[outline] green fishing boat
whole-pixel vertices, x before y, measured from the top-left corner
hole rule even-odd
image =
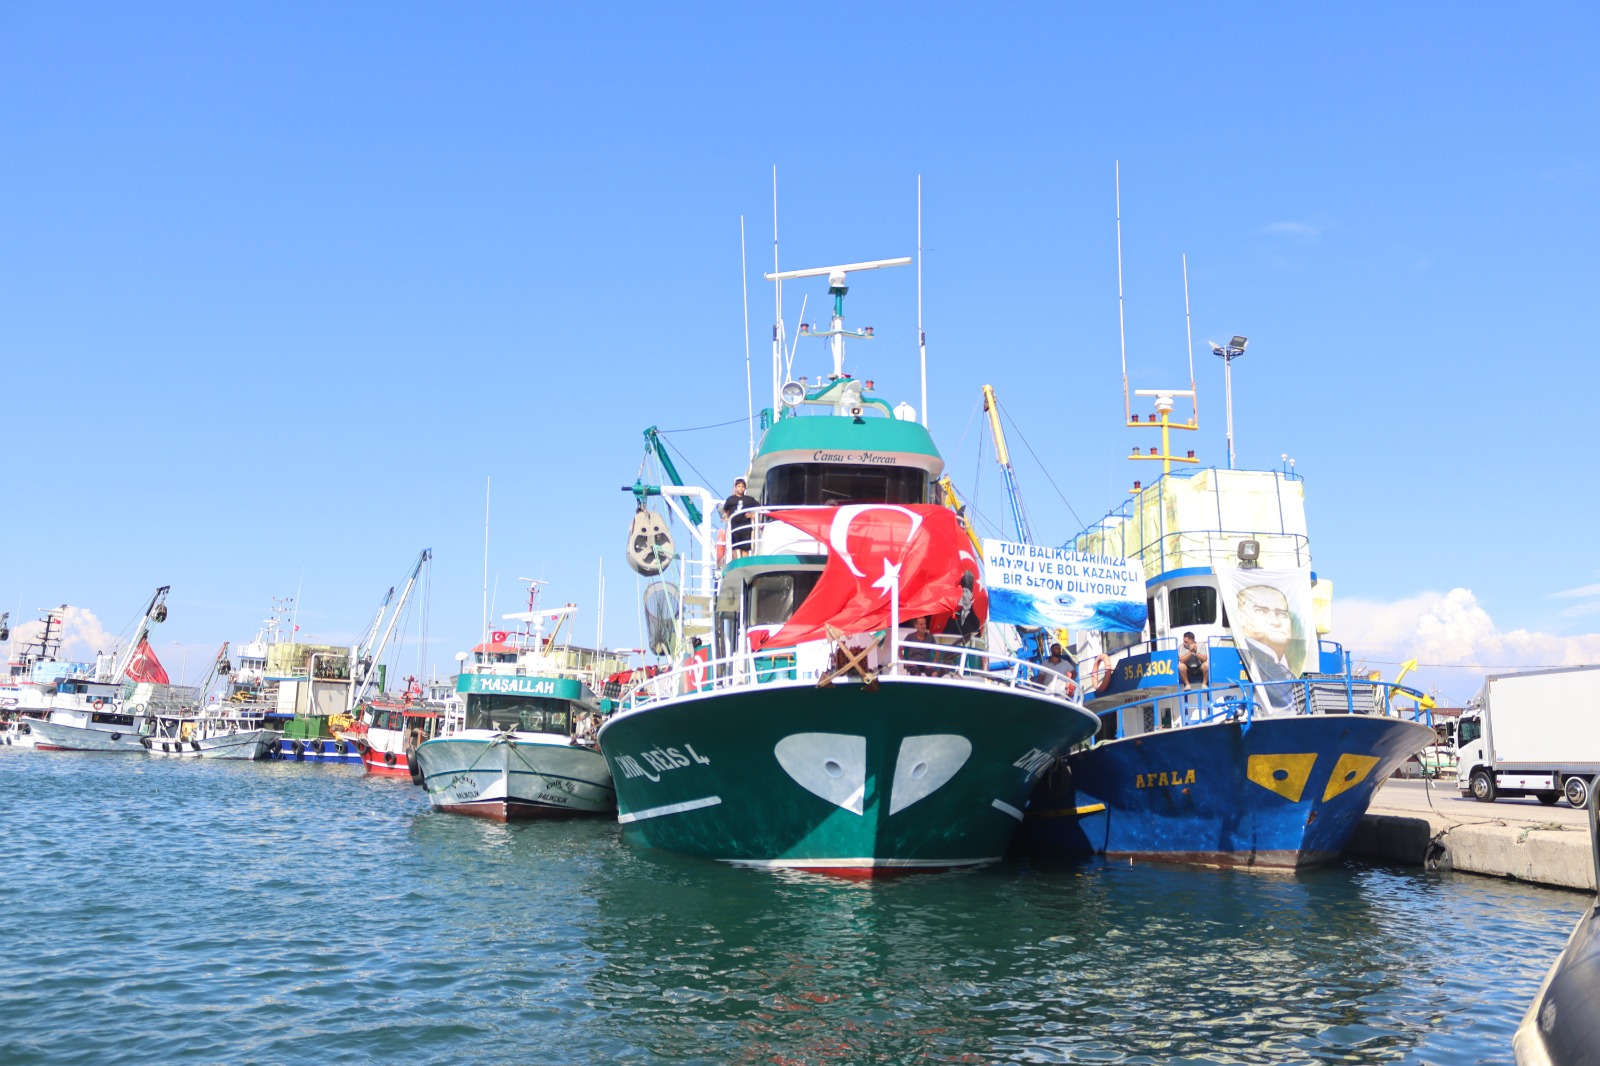
[[[801,325],[799,334],[830,342],[834,370],[815,381],[773,379],[774,410],[744,477],[749,501],[728,503],[734,514],[722,538],[712,530],[713,496],[701,486],[635,484],[638,507],[629,541],[629,565],[658,580],[645,591],[651,643],[663,666],[623,687],[598,739],[613,776],[622,831],[630,843],[735,863],[855,876],[970,866],[1005,854],[1039,775],[1056,757],[1094,732],[1095,716],[1050,689],[1036,668],[985,648],[986,604],[976,548],[955,512],[935,502],[944,461],[910,404],[893,406],[843,369],[845,341],[871,338],[872,329],[846,330],[843,309],[849,273],[910,263],[903,258],[767,275],[773,281],[826,278],[834,309],[828,330]],[[650,509],[658,499],[686,531],[681,554],[667,516]],[[782,365],[782,325],[774,333],[774,368]]]

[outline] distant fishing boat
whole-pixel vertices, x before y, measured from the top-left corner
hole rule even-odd
[[[161,756],[209,758],[247,761],[267,758],[272,745],[280,740],[282,732],[268,725],[264,709],[250,709],[229,701],[217,701],[214,697],[200,710],[186,709],[178,713],[149,713],[141,742],[149,754]],[[224,642],[207,673],[195,690],[197,704],[210,692],[214,684],[231,673],[228,645]]]
[[[595,690],[599,678],[626,666],[621,656],[557,641],[562,627],[577,612],[574,605],[538,610],[536,582],[529,581],[529,610],[503,616],[519,628],[494,632],[474,649],[458,677],[457,693],[465,700],[461,727],[419,742],[414,749],[412,778],[424,787],[434,810],[506,821],[577,815],[611,815],[617,807],[611,774],[595,743],[595,730],[602,711]]]
[[[935,503],[943,459],[910,404],[892,406],[844,368],[844,342],[871,338],[872,328],[845,329],[843,307],[849,273],[910,264],[907,258],[770,274],[769,281],[825,277],[834,312],[826,330],[802,324],[798,334],[830,342],[832,374],[784,382],[781,324],[774,334],[773,419],[741,480],[757,505],[737,512],[726,548],[713,536],[709,514],[718,501],[707,488],[684,486],[665,462],[672,484],[634,486],[638,509],[630,535],[630,565],[662,580],[645,591],[653,650],[669,659],[667,670],[624,689],[619,708],[600,728],[600,742],[616,782],[621,828],[629,843],[743,865],[806,870],[854,877],[968,866],[996,860],[1007,851],[1039,775],[1058,755],[1093,732],[1096,717],[1038,681],[1036,671],[983,645],[985,597],[974,547],[953,511]],[[659,496],[689,529],[681,555],[649,503]],[[920,616],[930,621],[926,636],[900,632]]]
[[[369,773],[416,776],[412,763],[417,745],[441,733],[447,723],[446,706],[428,700],[421,681],[414,675],[404,678],[399,693],[382,692],[381,674],[374,664],[382,659],[400,617],[424,568],[431,562],[431,551],[423,550],[409,575],[398,602],[389,608],[395,591],[392,587],[370,626],[364,644],[369,650],[358,654],[357,660],[364,665],[362,682],[352,696],[354,721],[345,732],[357,738],[364,768]]]
[[[47,683],[33,682],[47,701],[43,716],[25,718],[39,750],[58,750],[137,754],[145,752],[139,738],[149,719],[143,707],[124,707],[124,682],[166,684],[168,679],[148,642],[149,627],[168,618],[165,602],[169,587],[164,585],[155,591],[124,651],[119,655],[101,656],[92,677],[75,670]]]
[[[266,726],[262,713],[231,715],[210,710],[202,714],[190,716],[154,716],[140,742],[151,755],[227,759],[248,761],[266,758],[271,745],[281,739],[281,732]]]

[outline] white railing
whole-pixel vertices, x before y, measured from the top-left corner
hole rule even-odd
[[[774,685],[783,686],[814,685],[835,670],[834,645],[817,642],[802,647],[739,653],[721,658],[682,664],[624,688],[617,703],[624,712],[668,698]],[[899,658],[891,663],[887,661],[887,643],[885,639],[861,658],[861,665],[878,677],[939,679],[1000,685],[1067,699],[1067,678],[1055,672],[1010,656],[964,645],[899,641]],[[832,677],[833,683],[860,683],[863,679],[858,671],[848,669]],[[859,649],[846,649],[848,655],[859,655]]]

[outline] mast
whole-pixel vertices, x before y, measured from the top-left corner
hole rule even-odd
[[[983,386],[984,408],[989,417],[997,455],[1005,484],[1015,526],[1020,541],[1025,544],[1034,544],[1033,536],[1022,506],[1019,489],[1006,445],[999,415],[997,398],[992,386],[987,384]]]
[[[740,220],[741,248],[741,278],[743,298],[744,334],[747,387],[747,416],[749,435],[749,455],[752,460],[755,454],[753,396],[749,323],[748,288],[748,268],[746,255],[745,220],[742,214]]]
[[[920,366],[922,423],[925,429],[928,424],[926,337],[923,320],[923,296],[922,275],[923,253],[922,226],[922,177],[919,173],[917,182],[917,322]]]
[[[892,259],[865,261],[840,265],[770,273],[765,278],[780,285],[785,280],[822,276],[827,277],[830,295],[835,298],[830,328],[826,331],[811,331],[806,335],[829,338],[833,362],[832,380],[836,381],[846,376],[843,370],[846,337],[864,340],[873,336],[871,327],[848,332],[844,327],[843,298],[848,292],[848,273],[912,264],[912,257],[899,257]]]
[[[1120,160],[1115,165],[1116,242],[1117,250],[1117,274],[1119,329],[1119,336],[1121,355],[1121,366],[1124,389],[1125,409],[1125,419],[1131,422],[1132,416],[1127,374],[1124,299],[1122,240],[1120,206]]]
[[[167,616],[164,602],[171,586],[161,586],[156,590],[137,627],[135,633],[114,667],[111,682],[120,682],[138,649],[146,638],[151,623],[164,621]]]
[[[347,705],[347,711],[357,706],[377,673],[380,659],[400,614],[416,582],[423,565],[431,559],[431,549],[423,549],[407,580],[399,601],[390,616],[383,635],[363,673],[359,687],[352,690],[351,697]]]
[[[775,286],[775,318],[772,337],[772,409],[775,418],[782,409],[780,402],[781,389],[783,384],[783,333],[782,286],[780,281]],[[779,271],[778,188],[777,181],[777,167],[773,165],[773,254],[774,272],[767,278],[772,279]]]

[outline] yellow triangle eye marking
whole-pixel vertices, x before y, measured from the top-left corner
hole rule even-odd
[[[1249,780],[1293,802],[1299,801],[1316,759],[1316,753],[1299,754],[1270,754],[1249,756],[1247,762],[1247,776]]]
[[[1324,802],[1354,787],[1364,781],[1378,762],[1380,757],[1345,753],[1340,757],[1333,770],[1322,798]]]

